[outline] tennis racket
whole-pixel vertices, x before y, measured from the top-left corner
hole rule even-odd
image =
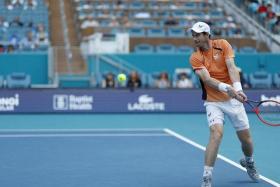
[[[267,125],[272,126],[280,126],[280,102],[273,100],[265,100],[261,101],[247,100],[246,103],[252,108],[253,112],[255,112],[261,122]]]

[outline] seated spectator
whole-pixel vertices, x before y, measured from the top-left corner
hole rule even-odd
[[[38,6],[37,0],[26,0],[24,3],[24,7],[25,11],[27,9],[32,9],[33,10],[37,8],[37,4]]]
[[[9,28],[9,23],[6,21],[4,17],[0,16],[0,30],[5,31],[7,31],[8,26]]]
[[[109,22],[108,26],[112,27],[116,27],[119,26],[119,22],[118,21],[114,16],[110,22]]]
[[[178,79],[176,83],[176,87],[179,88],[193,88],[193,84],[191,80],[188,78],[186,73],[181,73],[178,75]]]
[[[248,82],[244,76],[243,72],[241,68],[237,67],[237,69],[239,73],[240,77],[240,81],[242,85],[242,87],[246,89],[246,88],[250,88],[250,86]]]
[[[127,83],[127,88],[132,88],[130,89],[136,88],[140,88],[142,86],[142,82],[137,72],[133,71],[129,76]]]
[[[24,25],[24,24],[21,20],[19,16],[16,16],[10,24],[10,26],[17,27],[23,27]]]
[[[177,26],[179,23],[177,20],[172,17],[168,18],[165,22],[164,20],[164,25],[167,26]]]
[[[276,34],[280,34],[280,15],[279,17],[278,15],[277,20],[274,25],[273,28],[273,33]]]
[[[18,48],[20,44],[20,39],[18,35],[14,33],[14,34],[11,35],[9,39],[9,44],[14,46],[14,48]]]
[[[110,72],[111,73],[106,74],[105,78],[102,82],[102,88],[115,88],[115,76],[114,74]]]
[[[262,4],[258,7],[258,13],[261,14],[266,14],[267,10],[267,7],[265,1],[264,0],[260,3]]]
[[[0,44],[0,54],[5,52],[5,48],[4,45]]]
[[[21,8],[23,6],[24,2],[24,0],[6,0],[5,2],[5,6],[6,6],[8,10],[13,10],[15,8],[20,7]]]
[[[274,19],[275,17],[276,19],[276,14],[272,9],[272,4],[268,3],[267,6],[266,18],[266,22],[268,22]]]
[[[123,27],[130,27],[134,26],[134,23],[127,17],[129,16],[124,16],[122,19],[121,23]]]
[[[33,32],[29,31],[25,37],[21,40],[20,44],[20,48],[23,49],[31,49],[33,50],[37,48],[38,46],[35,38],[33,34]]]
[[[168,74],[166,72],[162,72],[162,74],[161,72],[158,78],[155,82],[155,87],[158,88],[170,88],[171,85]]]
[[[13,53],[15,51],[15,47],[13,45],[9,44],[7,47],[7,53]]]
[[[35,38],[36,36],[36,40],[39,45],[47,45],[49,44],[48,33],[46,32],[43,24],[38,24],[36,35]]]
[[[87,16],[86,20],[83,21],[81,25],[82,30],[83,29],[86,29],[91,27],[95,27],[99,26],[99,25],[98,21],[94,20],[93,17],[94,16]]]

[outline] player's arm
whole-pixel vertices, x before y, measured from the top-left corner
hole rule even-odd
[[[195,72],[203,82],[203,83],[220,91],[225,92],[231,97],[233,98],[237,98],[239,101],[238,94],[232,86],[219,81],[218,80],[211,77],[207,69],[206,68],[202,68],[200,69],[196,69]]]
[[[234,59],[235,58],[227,58],[226,61],[226,63],[228,70],[230,78],[233,84],[233,89],[234,87],[235,91],[237,91],[240,96],[244,98],[244,102],[245,101],[247,100],[247,96],[243,93],[242,86],[240,80],[240,76],[235,64]]]

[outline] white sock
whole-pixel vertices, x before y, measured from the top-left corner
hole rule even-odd
[[[203,178],[205,176],[210,176],[211,178],[212,175],[213,167],[208,166],[204,166]]]
[[[254,161],[252,156],[250,157],[245,156],[246,163],[247,162],[253,162]]]

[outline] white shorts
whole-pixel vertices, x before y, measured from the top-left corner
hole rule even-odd
[[[230,99],[230,100],[223,102],[205,102],[204,105],[206,108],[207,115],[208,125],[211,126],[215,124],[224,124],[224,114],[226,114],[227,115],[236,131],[244,130],[245,129],[249,129],[249,121],[244,107],[243,104],[235,99]]]

